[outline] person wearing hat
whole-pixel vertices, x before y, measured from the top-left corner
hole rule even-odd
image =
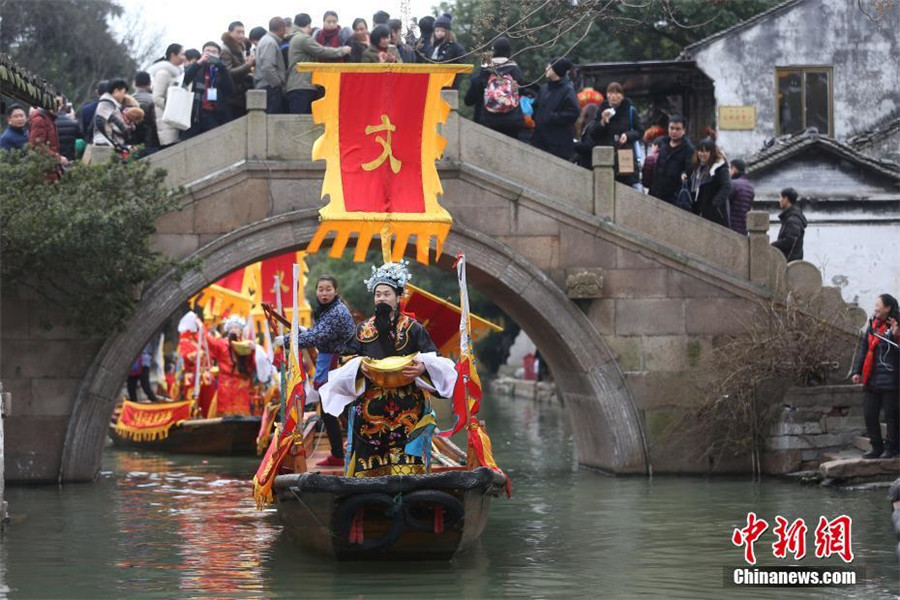
[[[543,84],[534,103],[534,117],[535,127],[532,143],[535,147],[547,151],[567,161],[574,155],[574,125],[581,113],[574,87],[566,75],[573,65],[569,59],[562,57],[551,60],[546,70],[547,83]]]
[[[219,369],[217,390],[208,412],[208,417],[237,415],[244,416],[251,416],[251,398],[253,379],[256,369],[255,355],[256,345],[253,340],[243,340],[246,321],[238,315],[232,315],[224,323],[224,338],[215,337],[208,333],[207,338],[210,358],[216,360]]]
[[[320,390],[324,411],[337,417],[350,404],[347,439],[345,475],[352,477],[423,474],[429,470],[431,438],[435,428],[435,416],[429,405],[430,393],[443,397],[451,397],[456,378],[453,361],[437,356],[437,350],[424,326],[399,310],[399,302],[410,276],[405,262],[395,263],[391,262],[373,270],[371,278],[365,281],[368,291],[374,295],[375,315],[357,326],[354,334],[342,353],[357,356],[342,367],[331,372],[328,381]],[[371,364],[367,367],[363,359],[385,359],[391,357],[406,357],[387,378]]]
[[[430,55],[428,57],[432,62],[441,63],[458,63],[465,53],[464,48],[458,43],[452,29],[452,16],[448,13],[444,13],[434,21],[434,30],[432,36],[432,46]]]

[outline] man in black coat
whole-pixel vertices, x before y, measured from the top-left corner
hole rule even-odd
[[[568,161],[574,153],[574,125],[580,114],[580,110],[576,94],[567,73],[572,66],[571,61],[564,57],[552,60],[546,71],[548,82],[542,85],[534,104],[534,118],[535,126],[532,145]]]
[[[754,187],[748,180],[745,173],[746,165],[742,159],[735,159],[730,164],[730,171],[732,179],[732,189],[729,196],[730,216],[730,228],[734,231],[743,235],[747,235],[746,216],[752,205],[755,195]]]
[[[782,210],[779,216],[781,227],[776,241],[771,244],[781,251],[788,262],[803,259],[803,241],[807,221],[800,208],[797,204],[798,194],[793,188],[786,188],[780,192],[779,204]]]
[[[686,135],[686,123],[684,117],[675,114],[669,119],[668,128],[668,137],[662,137],[654,171],[650,194],[655,197],[670,203],[674,203],[675,198],[681,187],[683,181],[692,170],[692,161],[695,149]]]
[[[144,118],[135,128],[130,137],[131,143],[145,147],[140,156],[146,156],[159,150],[160,146],[157,127],[155,106],[151,86],[151,78],[148,72],[140,71],[135,75],[134,83],[135,91],[133,95],[139,106],[144,112]]]
[[[81,124],[71,115],[72,107],[64,96],[57,96],[57,101],[60,108],[57,117],[56,122],[59,144],[59,151],[61,155],[66,157],[70,162],[75,160],[76,156],[76,152],[75,147],[77,139],[82,137]]]
[[[220,46],[212,41],[204,43],[203,53],[199,61],[185,68],[184,85],[190,85],[194,95],[194,104],[192,113],[191,128],[182,134],[182,139],[188,139],[194,136],[211,130],[230,121],[230,111],[226,100],[234,91],[234,85],[228,69],[219,59]]]

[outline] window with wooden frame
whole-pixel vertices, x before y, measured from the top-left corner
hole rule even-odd
[[[811,67],[776,67],[776,102],[775,129],[776,135],[782,135],[798,133],[810,127],[815,127],[821,135],[833,137],[833,68],[827,66]]]

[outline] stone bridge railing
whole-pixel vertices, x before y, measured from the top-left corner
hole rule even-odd
[[[580,221],[580,225],[605,236],[620,237],[658,257],[688,266],[706,276],[721,280],[739,295],[761,297],[782,296],[790,292],[819,299],[820,310],[839,311],[845,307],[838,287],[823,287],[820,272],[814,265],[801,261],[788,265],[781,254],[769,245],[769,215],[763,212],[748,215],[749,236],[742,236],[614,181],[612,149],[595,148],[592,170],[587,170],[459,117],[456,91],[444,91],[444,97],[453,109],[442,131],[448,142],[438,168],[443,180],[459,178],[488,185],[493,192],[500,191],[513,202],[537,206],[551,218]],[[289,171],[292,179],[322,179],[325,167],[324,161],[311,161],[312,144],[323,132],[308,115],[266,115],[264,91],[249,91],[247,116],[152,156],[151,161],[168,172],[167,182],[173,186],[184,186],[188,195],[236,169],[268,170],[275,178]],[[847,306],[846,329],[852,331],[865,320],[864,310]],[[191,244],[184,248],[184,256],[197,249]]]

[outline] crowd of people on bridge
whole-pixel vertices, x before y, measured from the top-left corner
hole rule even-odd
[[[246,92],[252,88],[266,91],[266,113],[309,114],[322,89],[312,85],[311,73],[296,70],[297,63],[314,62],[407,63],[459,63],[472,61],[470,55],[456,40],[452,15],[428,16],[408,24],[405,34],[403,23],[379,9],[370,20],[355,18],[349,27],[341,26],[338,13],[328,10],[316,25],[309,14],[271,18],[266,26],[247,29],[242,21],[229,22],[219,40],[204,42],[198,51],[173,42],[147,70],[136,73],[130,83],[122,78],[97,82],[93,97],[76,112],[65,97],[59,96],[56,108],[30,109],[14,103],[6,112],[8,126],[0,139],[0,148],[39,147],[59,158],[61,171],[78,158],[85,145],[110,146],[125,155],[145,156],[220,126],[246,114]],[[473,108],[475,122],[590,169],[594,147],[612,148],[617,181],[746,236],[746,219],[755,197],[742,160],[730,160],[716,142],[714,129],[705,129],[709,136],[695,143],[689,139],[687,119],[675,113],[645,129],[641,113],[618,81],[607,84],[604,95],[588,87],[577,92],[569,73],[575,65],[565,56],[548,59],[544,73],[525,74],[513,58],[516,53],[507,37],[496,37],[486,60],[472,76],[462,101]],[[806,223],[793,188],[782,193],[782,229],[775,244],[789,260],[802,258],[803,231]],[[189,122],[174,123],[165,113],[175,86],[187,90],[192,98]]]
[[[0,140],[0,149],[19,149],[29,144],[57,155],[63,169],[79,157],[86,145],[110,146],[119,151],[145,156],[225,124],[246,114],[246,92],[251,89],[265,90],[267,114],[308,114],[321,91],[311,83],[311,74],[296,71],[295,64],[305,62],[412,63],[452,63],[466,61],[466,51],[455,39],[452,14],[425,17],[411,24],[404,35],[402,22],[381,9],[373,14],[371,30],[367,19],[355,18],[351,27],[341,27],[337,12],[327,10],[320,25],[314,25],[311,15],[304,13],[291,17],[271,17],[266,27],[258,26],[248,30],[242,21],[231,22],[218,41],[205,41],[198,51],[175,42],[145,71],[136,72],[131,84],[123,79],[102,80],[94,86],[94,97],[76,112],[66,98],[60,95],[54,108],[33,108],[14,103],[6,109],[7,127]],[[171,87],[184,87],[193,97],[189,123],[175,123],[165,115]]]

